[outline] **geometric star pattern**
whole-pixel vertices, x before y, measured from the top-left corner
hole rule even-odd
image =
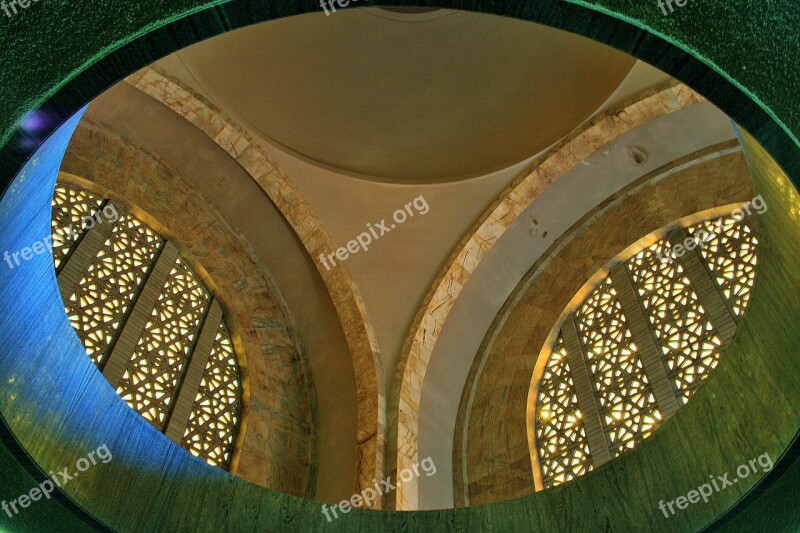
[[[71,323],[81,339],[89,357],[99,366],[104,361],[111,343],[120,330],[121,321],[143,283],[148,268],[151,264],[163,240],[145,225],[129,215],[122,213],[112,229],[110,237],[102,246],[65,305]]]
[[[180,257],[176,262],[159,297],[149,320],[129,362],[117,392],[129,405],[157,428],[162,431],[164,422],[195,337],[199,332],[200,322],[209,301],[209,295]]]
[[[610,455],[614,457],[634,447],[653,432],[663,419],[611,278],[607,276],[573,313],[578,327],[581,356],[588,367],[594,404],[598,408]],[[723,345],[680,261],[670,255],[671,243],[665,239],[652,244],[626,261],[625,266],[678,399],[684,405],[719,363]],[[559,332],[538,384],[534,416],[537,457],[545,489],[558,485],[593,470],[593,461],[563,334]],[[698,223],[686,229],[691,236],[702,230],[711,235],[696,248],[736,319],[741,318],[749,302],[754,283],[759,241],[749,222],[725,217]]]
[[[213,346],[181,444],[193,454],[216,466],[227,467],[229,462],[237,430],[240,410],[240,381],[237,363],[229,335],[223,323],[220,324]]]
[[[185,371],[205,314],[213,299],[182,259],[178,259],[174,264],[136,346],[117,391],[130,406],[161,431],[165,431],[165,419],[185,378]],[[114,343],[122,330],[166,241],[139,220],[115,206],[119,215],[116,221],[103,220],[103,224],[112,224],[109,235],[81,276],[74,291],[65,303],[65,310],[89,357],[102,369]],[[241,406],[241,385],[236,354],[225,326],[220,324],[215,336],[211,353],[198,390],[190,392],[196,396],[181,445],[213,465],[226,468],[229,463],[238,429]],[[72,184],[58,183],[52,203],[52,229],[54,262],[57,271],[72,259],[70,254],[86,231],[82,226],[87,217],[96,216],[106,200]]]
[[[719,362],[723,343],[709,319],[680,262],[673,259],[666,261],[660,259],[671,254],[671,244],[666,240],[661,240],[633,257],[626,264],[630,272],[663,358],[668,368],[668,373],[684,404]]]
[[[545,369],[538,389],[535,427],[538,446],[539,462],[545,487],[555,486],[580,476],[593,468],[588,443],[567,359],[567,354],[562,336],[560,336]]]
[[[647,437],[662,418],[636,346],[633,340],[611,279],[607,277],[584,302],[576,313],[581,340],[589,367],[595,394],[599,402],[604,427],[612,453],[616,456],[633,447],[641,440]]]
[[[737,221],[733,218],[720,218],[702,222],[687,229],[692,236],[701,230],[713,236],[699,249],[710,271],[737,318],[742,316],[748,304],[755,278],[755,268],[757,264],[757,256],[756,251],[759,241],[749,224],[744,221]]]
[[[85,190],[59,183],[55,189],[52,205],[52,248],[56,270],[60,267],[63,260],[75,244],[80,236],[83,222],[87,218],[95,215],[103,203],[103,199]]]

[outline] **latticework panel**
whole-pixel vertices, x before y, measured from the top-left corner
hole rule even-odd
[[[88,217],[94,216],[103,203],[103,199],[86,191],[63,184],[58,184],[55,189],[52,205],[52,250],[56,269],[60,267],[64,259],[75,244],[82,232],[83,221]]]
[[[543,482],[545,488],[558,485],[582,475],[592,469],[592,463],[583,421],[567,359],[567,354],[562,336],[558,340],[548,361],[538,388],[535,417],[536,439]]]
[[[578,326],[600,408],[611,452],[615,456],[634,446],[649,435],[662,418],[635,344],[610,278],[606,278],[580,307],[576,314]]]
[[[757,253],[758,239],[748,224],[730,217],[726,217],[700,223],[687,229],[691,234],[703,236],[702,232],[709,237],[702,246],[698,247],[702,256],[737,318],[742,316],[749,302],[755,278],[755,270],[757,262]]]
[[[224,325],[220,324],[200,386],[181,444],[193,454],[216,466],[226,467],[229,462],[238,426],[240,407],[240,381],[235,354],[227,331]]]
[[[671,256],[671,246],[668,241],[662,240],[634,256],[626,263],[658,344],[669,370],[669,375],[685,403],[719,361],[722,341],[715,333],[710,321],[679,261],[675,260],[662,261],[662,257]]]
[[[73,293],[65,304],[66,311],[89,356],[98,365],[105,357],[110,343],[122,327],[121,320],[137,294],[162,240],[146,226],[127,214],[121,214],[118,221],[111,230],[111,235],[103,245]]]
[[[178,258],[157,301],[153,312],[135,349],[117,392],[130,406],[156,427],[161,429],[194,339],[198,332],[200,322],[209,299],[207,292],[182,260]]]

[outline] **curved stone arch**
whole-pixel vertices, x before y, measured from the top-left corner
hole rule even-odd
[[[330,270],[323,266],[319,258],[332,253],[336,250],[332,237],[289,178],[270,156],[253,139],[244,127],[234,122],[191,88],[148,67],[126,78],[128,83],[167,107],[199,129],[235,160],[265,192],[290,224],[311,258],[326,286],[339,317],[351,355],[356,379],[358,408],[357,453],[358,460],[357,471],[359,489],[374,486],[374,479],[383,477],[384,450],[386,425],[386,402],[382,378],[383,372],[378,343],[362,297],[347,268],[339,262]]]
[[[746,9],[721,2],[710,2],[691,17],[662,17],[661,13],[642,4],[616,5],[613,9],[601,1],[531,3],[522,7],[516,4],[473,3],[473,9],[545,21],[618,46],[696,84],[763,143],[778,159],[773,160],[755,144],[749,144],[748,154],[753,160],[760,184],[768,191],[775,205],[784,207],[783,200],[798,202],[792,180],[797,181],[797,143],[787,139],[799,130],[790,81],[797,73],[788,59],[799,44],[788,1],[779,0],[751,13]],[[4,200],[16,201],[13,195],[36,165],[23,167],[24,160],[62,123],[68,124],[64,131],[74,124],[65,120],[111,79],[108,75],[98,76],[97,64],[110,69],[116,77],[133,65],[138,67],[155,58],[154,54],[251,22],[253,18],[283,16],[313,9],[315,4],[274,5],[267,3],[255,10],[250,2],[223,3],[205,11],[196,3],[166,5],[146,0],[141,4],[109,3],[117,17],[93,17],[91,12],[71,9],[66,4],[31,20],[41,32],[33,31],[23,23],[10,25],[9,39],[22,38],[31,46],[14,46],[7,64],[8,95],[2,143],[13,137],[12,144],[4,146],[2,187],[9,192]],[[798,522],[786,483],[775,483],[797,476],[791,468],[797,449],[790,447],[775,473],[760,480],[756,491],[731,489],[712,506],[690,506],[691,516],[679,524],[649,521],[653,514],[651,501],[645,509],[615,507],[613,513],[591,512],[586,498],[601,494],[604,498],[620,495],[626,504],[654,487],[630,476],[624,465],[610,473],[591,476],[573,490],[567,486],[559,499],[544,493],[538,498],[527,498],[498,509],[478,509],[461,512],[429,514],[352,512],[349,517],[358,528],[392,527],[428,530],[437,524],[450,528],[487,527],[563,529],[565,516],[585,525],[589,518],[615,527],[634,514],[655,529],[672,531],[678,524],[696,531],[722,512],[726,519],[736,516],[739,527],[786,527],[787,521]],[[195,490],[182,500],[188,503],[184,514],[176,513],[174,503],[146,497],[156,490],[132,490],[112,508],[102,506],[108,495],[122,485],[122,477],[139,471],[121,466],[111,483],[103,483],[108,476],[102,475],[69,490],[70,496],[110,523],[155,528],[171,524],[202,524],[214,519],[223,524],[238,519],[244,527],[296,524],[300,514],[311,524],[325,527],[318,506],[295,504],[266,493],[259,499],[249,497],[247,484],[233,485],[229,476],[174,456],[162,438],[149,439],[145,447],[133,438],[120,445],[120,454],[137,449],[148,465],[163,467],[162,485],[149,487],[185,494],[176,476],[193,477],[184,483]],[[771,299],[770,314],[777,305],[788,311],[771,322],[756,314],[753,324],[769,333],[794,331],[790,313],[796,314],[796,308],[787,308],[794,295],[787,295],[785,280],[797,281],[786,257],[797,257],[795,219],[770,208],[768,229],[780,245],[768,273],[782,276],[780,285],[766,288],[758,298]],[[780,352],[794,352],[790,343],[775,342],[776,335],[755,340],[756,348],[773,347],[773,367],[758,358],[748,356],[745,379],[719,380],[721,384],[744,390],[740,399],[748,409],[754,404],[749,389],[756,378],[770,387],[770,402],[789,399],[793,384],[785,384],[796,369],[795,360]],[[32,432],[23,433],[17,420],[6,418],[0,429],[22,437],[19,444],[7,444],[3,449],[13,449],[20,464],[31,464],[22,456],[28,453],[37,465],[62,466],[66,457],[75,458],[87,448],[61,449],[57,455],[41,444],[47,420],[26,428]],[[39,363],[39,350],[79,355],[77,345],[54,345],[49,335],[33,340],[22,327],[17,336],[28,344],[4,344],[7,353],[20,353]],[[52,295],[52,280],[46,279],[45,287],[30,291],[21,299],[34,305],[8,303],[7,309],[27,311],[35,306],[43,319],[61,319],[42,297]],[[54,118],[50,125],[37,134],[19,133],[17,118],[35,105],[44,105]],[[120,406],[94,379],[81,395],[70,395],[77,406],[86,407],[89,394],[92,401],[109,399],[106,413],[117,414]],[[781,443],[780,451],[790,444],[784,438],[769,440],[774,434],[773,427],[793,419],[784,413],[771,417],[768,411],[765,416],[773,425],[759,424],[758,444]],[[687,458],[686,465],[695,468],[702,463],[691,449],[680,455],[667,453],[665,475],[675,472],[675,459]],[[753,428],[745,428],[738,433],[723,426],[723,439],[713,435],[716,442],[729,443]],[[82,428],[98,429],[84,413],[73,434],[80,437]],[[49,59],[59,55],[59,62],[37,69],[28,68],[43,57]],[[685,486],[659,485],[662,475],[654,483],[666,493],[678,494]],[[226,499],[218,512],[208,498],[234,494],[238,497]],[[172,464],[155,463],[151,456],[161,458],[163,453],[184,469],[171,469]],[[76,366],[71,355],[59,370],[70,377]],[[13,224],[4,226],[4,231],[26,224],[32,225],[29,219],[19,215]],[[55,142],[43,145],[45,155],[55,153],[62,145]],[[26,399],[27,388],[9,386],[9,391],[20,392],[20,403]],[[703,423],[689,427],[711,440]],[[28,286],[15,279],[13,297]],[[752,356],[752,345],[739,347],[740,355]],[[134,437],[144,433],[135,420],[125,420],[133,423]],[[664,451],[676,441],[664,439],[659,451]],[[698,57],[715,69],[698,67]],[[698,21],[708,31],[697,33]],[[796,433],[794,424],[782,434]],[[6,405],[2,414],[16,413]],[[732,387],[717,387],[721,395]],[[786,326],[782,331],[775,327],[776,322]],[[738,407],[726,398],[725,406]],[[65,333],[61,320],[58,333]],[[602,492],[611,485],[615,492]],[[625,490],[635,484],[638,491]],[[151,513],[141,513],[142,508],[151,509]],[[68,421],[78,417],[70,412]],[[657,35],[675,46],[653,37]],[[583,9],[593,11],[586,17]],[[72,517],[65,511],[60,517]],[[54,137],[60,144],[63,137]],[[259,513],[252,512],[257,504]]]
[[[623,263],[659,241],[669,237],[669,230],[677,227],[686,228],[700,222],[721,217],[729,217],[734,210],[745,206],[746,202],[738,201],[723,205],[715,205],[672,221],[643,237],[623,250],[607,264],[594,273],[569,302],[558,318],[534,360],[533,370],[526,402],[526,416],[528,444],[536,490],[544,490],[541,471],[541,462],[538,456],[539,450],[536,434],[536,409],[539,401],[538,394],[543,376],[559,334],[568,316],[574,314],[602,282],[609,278],[611,267],[616,264]],[[511,314],[515,312],[516,306],[535,282],[536,273],[531,273],[513,296],[513,304],[504,311],[503,318],[497,321],[501,324],[506,322]],[[566,241],[570,241],[595,221],[586,220],[584,225],[564,237],[562,250],[569,245]],[[713,156],[721,158],[740,153],[739,147],[721,151]],[[487,343],[486,350],[482,350],[482,355],[488,355],[496,338],[496,331]],[[666,171],[660,175],[652,175],[648,181],[654,181],[670,172]],[[737,191],[741,196],[736,200],[744,200],[744,193],[750,193],[746,189]],[[705,207],[717,202],[707,197],[703,197],[708,203]],[[701,163],[700,159],[689,163],[693,166]],[[603,210],[599,210],[596,216],[602,216]],[[467,464],[464,457],[461,464]],[[697,286],[693,286],[694,291],[698,291]],[[467,438],[466,430],[462,437]],[[755,220],[750,224],[758,224]],[[552,254],[546,261],[552,259]]]
[[[242,370],[243,412],[230,471],[258,485],[300,496],[313,494],[316,468],[315,395],[307,359],[286,303],[271,276],[259,263],[249,243],[238,237],[225,217],[191,187],[186,179],[140,147],[99,125],[84,120],[76,130],[62,164],[59,179],[94,191],[113,200],[146,223],[165,238],[173,240],[207,287],[223,305]],[[274,397],[287,397],[297,399],[287,404],[296,408],[288,413],[266,409],[249,409],[252,403],[265,406],[275,405]],[[298,434],[308,436],[297,451],[287,446]],[[248,431],[248,427],[268,426],[269,432]],[[300,372],[295,377],[289,369],[300,362]],[[245,281],[251,289],[244,293],[239,290]],[[136,175],[136,186],[130,186],[130,175]],[[269,354],[263,352],[265,346],[275,347]],[[211,253],[221,247],[227,254]]]
[[[453,456],[459,476],[454,476],[454,484],[462,505],[478,505],[497,500],[501,486],[507,495],[521,495],[534,492],[535,468],[531,454],[531,443],[535,441],[530,416],[534,407],[537,379],[544,370],[543,346],[553,341],[554,324],[560,324],[603,277],[604,270],[615,257],[623,257],[654,242],[662,234],[652,228],[664,228],[678,220],[698,220],[722,211],[721,205],[736,205],[752,198],[752,186],[746,177],[748,170],[741,150],[733,141],[687,156],[645,176],[616,194],[608,201],[589,212],[542,255],[518,284],[488,331],[473,363],[459,408],[459,423]],[[507,461],[517,467],[524,461],[534,473],[525,479],[509,474],[510,465],[503,465],[492,472],[491,479],[470,479],[469,472],[489,460],[492,439],[503,439]],[[677,195],[666,210],[659,204],[648,204],[647,198],[661,197],[675,190],[692,192]],[[522,310],[543,309],[547,300],[547,310],[534,321]],[[488,420],[513,428],[504,432],[476,421]],[[524,376],[510,383],[496,378],[511,372]],[[583,257],[591,258],[565,273],[561,266],[564,261],[577,265]],[[499,398],[514,398],[506,405],[498,406]],[[691,186],[702,181],[706,185],[700,190]],[[488,413],[487,405],[497,407],[493,413]],[[482,441],[474,431],[482,431]]]
[[[395,472],[410,468],[418,461],[418,425],[421,394],[429,361],[444,323],[462,289],[487,253],[505,232],[544,190],[581,161],[608,143],[642,125],[660,117],[702,101],[702,97],[683,84],[676,84],[660,89],[647,91],[582,126],[532,164],[532,170],[524,174],[508,187],[486,211],[468,234],[456,248],[427,294],[407,337],[397,369],[390,402],[388,442],[386,456],[393,462],[387,471]],[[417,508],[418,485],[415,479],[397,490],[396,509],[410,509]]]

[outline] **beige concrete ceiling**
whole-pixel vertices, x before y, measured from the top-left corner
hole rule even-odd
[[[597,110],[621,83],[635,62],[633,58],[583,38],[539,25],[499,17],[445,10],[426,13],[396,13],[372,7],[306,15],[251,26],[190,47],[159,63],[156,67],[171,76],[188,81],[232,117],[255,133],[312,163],[358,177],[398,183],[432,183],[484,175],[527,159],[559,139]]]
[[[365,252],[352,257],[346,265],[359,289],[380,348],[385,386],[391,387],[405,337],[427,289],[455,246],[484,210],[513,179],[529,167],[534,156],[592,116],[643,90],[661,85],[670,78],[655,69],[592,42],[540,26],[491,16],[441,10],[413,14],[374,9],[351,9],[330,15],[314,14],[257,25],[212,39],[162,60],[154,67],[197,93],[243,127],[277,163],[330,233],[334,244],[339,246],[421,193],[430,203],[430,214],[415,218]],[[242,171],[204,169],[219,152],[209,140],[198,142],[192,128],[129,87],[121,87],[95,103],[89,113],[195,178],[197,190],[219,205],[254,248],[286,298],[308,352],[319,401],[319,470],[316,499],[336,502],[352,493],[356,429],[353,371],[339,318],[300,242],[283,233],[285,222],[274,219],[274,206],[260,205],[269,199],[255,189]],[[442,412],[457,404],[460,390],[443,399]],[[425,507],[449,505],[425,496]],[[452,428],[440,444],[452,447]],[[452,487],[443,492],[446,502],[452,502]],[[449,471],[449,458],[436,457]]]

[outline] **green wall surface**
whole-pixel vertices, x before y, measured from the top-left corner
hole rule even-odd
[[[775,324],[769,330],[778,331],[776,327],[787,300],[797,298],[780,283],[781,278],[790,288],[800,282],[800,196],[788,178],[765,151],[748,134],[743,134],[743,144],[756,186],[770,207],[763,217],[765,221],[764,227],[772,259],[758,272],[761,279],[776,280],[767,284],[771,294],[762,296],[761,301],[773,307],[771,314],[767,308],[762,313]],[[795,442],[793,449],[787,450],[784,465],[774,470],[771,479],[765,479],[763,485],[749,495],[745,505],[722,521],[729,531],[751,531],[755,528],[765,531],[800,531],[800,512],[797,508],[800,498],[800,461],[796,460],[798,452]],[[773,390],[770,381],[762,381],[757,373],[751,377],[757,382],[765,400],[763,409],[781,414],[779,402],[773,403],[774,394],[780,390],[797,388],[797,375],[790,365],[797,359],[796,342],[778,352],[778,358],[785,360],[782,374],[771,377],[781,385]],[[789,334],[794,336],[797,320],[784,326]],[[760,354],[763,359],[771,358],[772,352],[764,351]]]
[[[0,279],[0,499],[12,500],[44,479],[43,473],[70,465],[100,443],[107,443],[115,458],[73,481],[57,499],[38,502],[19,517],[0,516],[0,529],[21,531],[98,529],[101,523],[117,531],[306,531],[566,531],[696,531],[721,518],[715,526],[735,530],[796,529],[799,475],[794,443],[800,423],[800,361],[793,347],[800,345],[800,295],[798,199],[791,183],[800,180],[800,113],[796,94],[800,73],[800,6],[795,0],[751,1],[697,0],[665,17],[655,3],[638,0],[596,1],[520,0],[457,2],[396,2],[405,5],[452,7],[517,17],[569,30],[609,44],[649,62],[692,86],[731,116],[768,150],[774,161],[752,141],[745,142],[756,186],[768,201],[756,288],[749,311],[718,369],[688,406],[636,450],[572,483],[516,500],[468,509],[411,513],[353,511],[329,525],[316,503],[264,490],[210,467],[175,446],[124,405],[85,356],[64,315],[49,258]],[[49,227],[47,203],[55,179],[54,170],[32,172],[38,160],[56,168],[65,143],[57,134],[32,161],[29,157],[58,126],[100,92],[137,68],[191,43],[255,22],[320,10],[313,1],[192,2],[185,0],[108,0],[77,3],[41,0],[8,20],[0,12],[0,131],[0,187],[5,191],[0,209],[0,249],[35,240]],[[755,475],[667,519],[657,509],[658,501],[671,499],[766,452],[776,461],[775,470],[761,482]],[[31,171],[26,180],[16,176],[27,160]],[[33,121],[26,113],[38,109]]]

